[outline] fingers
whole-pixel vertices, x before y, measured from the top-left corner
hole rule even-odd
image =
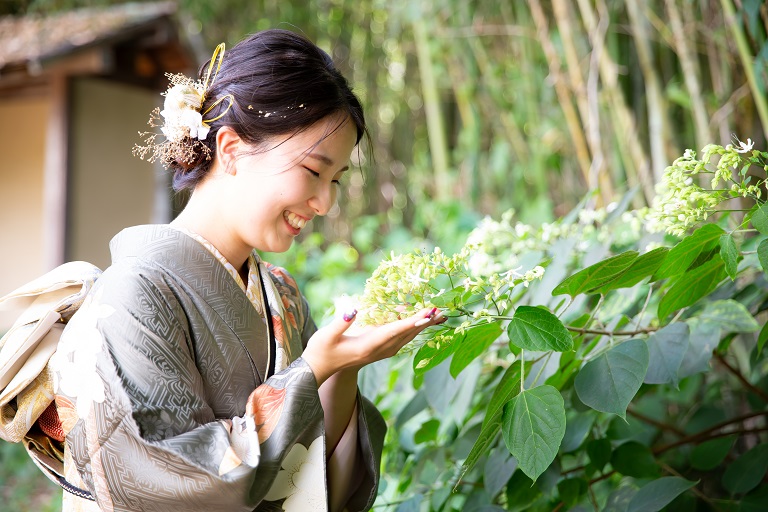
[[[327,327],[335,337],[339,337],[347,331],[354,322],[358,312],[356,308],[349,308],[340,315],[337,315]]]

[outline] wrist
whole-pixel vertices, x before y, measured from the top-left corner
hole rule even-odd
[[[301,357],[309,367],[315,377],[318,388],[334,373],[330,371],[321,363],[321,358],[316,359],[312,353],[307,353],[310,351],[305,350]]]

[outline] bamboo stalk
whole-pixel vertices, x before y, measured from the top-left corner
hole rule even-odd
[[[541,44],[548,62],[558,100],[563,111],[569,131],[573,141],[579,166],[585,181],[591,189],[597,188],[597,183],[592,181],[590,175],[590,158],[580,121],[574,107],[560,71],[560,65],[559,58],[551,41],[545,16],[538,0],[528,0],[529,5]]]
[[[647,20],[642,12],[637,0],[625,0],[643,77],[646,94],[648,122],[648,132],[651,151],[651,165],[655,181],[660,182],[664,170],[668,164],[664,148],[664,143],[667,133],[666,107],[658,74],[653,63],[653,51],[651,47],[647,27]]]
[[[701,148],[712,142],[712,135],[709,126],[708,114],[702,97],[698,66],[689,45],[689,36],[686,34],[676,0],[665,0],[666,7],[675,44],[674,48],[678,56],[686,86],[690,95],[692,111],[694,120],[697,147]]]
[[[449,158],[444,124],[440,108],[438,88],[434,73],[432,58],[429,46],[429,40],[424,20],[418,19],[413,22],[414,35],[417,52],[417,57],[427,123],[429,144],[435,176],[435,197],[439,200],[444,200],[449,197],[450,189],[448,166]]]
[[[587,91],[580,68],[578,55],[575,47],[571,25],[571,14],[566,0],[553,0],[553,6],[558,30],[565,52],[568,73],[572,89],[586,133],[586,138],[592,157],[590,167],[591,180],[599,184],[602,199],[604,204],[610,202],[614,196],[614,187],[610,176],[607,172],[606,161],[603,154],[599,125],[599,116],[592,116]]]
[[[747,78],[758,113],[766,140],[768,140],[768,103],[764,95],[760,90],[755,77],[753,67],[753,59],[746,38],[740,25],[736,19],[736,14],[731,0],[721,0],[721,4],[725,13],[725,20],[728,27],[735,40],[739,56]]]
[[[647,156],[640,144],[634,117],[628,107],[622,93],[618,87],[617,66],[606,52],[601,51],[597,57],[600,76],[611,106],[610,111],[614,121],[617,140],[617,145],[622,157],[630,183],[637,183],[641,186],[646,204],[650,203],[655,194],[653,177],[650,173]],[[591,7],[587,0],[578,0],[578,4],[586,30],[591,36],[597,34],[598,25]],[[604,2],[599,1],[598,5],[604,10]]]

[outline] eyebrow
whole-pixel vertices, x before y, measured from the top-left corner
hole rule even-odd
[[[334,167],[334,161],[328,157],[324,155],[316,153],[310,153],[306,156],[317,160],[330,167]],[[342,172],[349,169],[348,164],[341,169],[337,172]]]

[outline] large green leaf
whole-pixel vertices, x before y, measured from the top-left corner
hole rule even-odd
[[[694,303],[714,290],[725,276],[724,264],[721,258],[716,257],[682,276],[667,292],[661,300],[658,307],[658,318],[662,322],[673,312]]]
[[[626,271],[599,288],[593,290],[593,293],[604,294],[612,290],[622,288],[629,288],[635,285],[647,277],[653,275],[662,263],[669,251],[667,247],[659,247],[639,256],[630,266]]]
[[[732,235],[730,234],[725,234],[720,237],[720,255],[724,263],[725,270],[730,278],[734,280],[737,274],[738,260],[739,253]]]
[[[544,351],[554,350],[560,352],[571,350],[573,346],[573,340],[569,332],[555,315],[543,308],[527,306],[520,306],[516,309],[513,319],[509,322],[508,333],[510,343],[525,350]]]
[[[649,361],[649,354],[647,344],[642,339],[630,339],[612,348],[585,364],[575,379],[575,388],[579,398],[583,403],[598,411],[616,414],[624,418],[626,413],[626,408],[639,389],[645,377]]]
[[[751,218],[751,222],[754,228],[758,230],[761,234],[768,234],[768,203],[765,203],[753,213]]]
[[[502,331],[501,325],[497,322],[480,324],[479,326],[468,329],[464,338],[456,349],[450,364],[450,373],[454,378],[475,359],[484,353],[493,342],[498,338]]]
[[[628,505],[627,512],[658,512],[678,496],[687,490],[695,486],[699,482],[689,481],[679,477],[665,477],[652,481],[640,489],[634,496]]]
[[[627,251],[618,255],[614,256],[590,266],[563,280],[552,292],[553,296],[564,294],[574,297],[582,293],[588,293],[615,279],[624,273],[632,264],[637,258],[639,254],[635,251]]]
[[[722,332],[756,332],[760,327],[758,323],[744,305],[732,299],[713,301],[707,304],[703,311],[696,316],[702,321],[715,325],[721,328]]]
[[[705,224],[691,235],[685,238],[670,250],[662,263],[652,278],[656,280],[671,277],[682,273],[689,268],[696,259],[704,250],[708,250],[715,246],[720,237],[724,232],[720,227],[714,224]]]
[[[757,251],[758,259],[764,271],[764,272],[768,273],[768,239],[764,239],[766,240],[761,241],[758,246]]]
[[[678,389],[678,372],[689,344],[689,329],[687,323],[672,323],[651,335],[647,340],[649,355],[649,362],[648,369],[643,382],[650,384],[671,384]]]
[[[730,492],[734,494],[741,493],[745,493],[756,487],[762,480],[768,470],[768,444],[763,443],[756,446],[746,452],[733,462],[728,467],[723,475],[722,482],[723,486]]]
[[[638,478],[647,478],[659,476],[659,467],[654,458],[650,448],[636,441],[628,441],[615,449],[611,456],[610,462],[614,469],[623,475]]]
[[[502,433],[507,447],[518,461],[520,469],[534,481],[541,475],[554,460],[565,432],[566,422],[564,402],[560,392],[551,386],[544,385],[520,393],[504,407],[502,418]]]

